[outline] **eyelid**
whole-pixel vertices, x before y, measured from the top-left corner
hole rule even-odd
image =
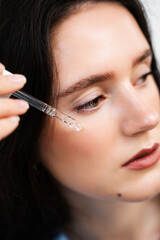
[[[100,96],[100,95],[104,95],[105,94],[101,91],[97,91],[99,92],[95,92],[91,94],[90,92],[87,96],[82,97],[84,96],[79,97],[81,98],[80,99],[76,99],[75,103],[73,103],[73,107],[74,109],[82,105],[84,105]]]
[[[132,82],[133,86],[138,87],[138,88],[146,85],[147,83],[148,77],[150,76],[154,77],[154,70],[147,70],[149,71],[145,71],[145,73],[140,75],[137,79],[136,77],[136,79],[133,83]],[[142,80],[142,83],[138,84],[137,84],[139,80]]]
[[[101,102],[105,100],[105,97],[103,95],[99,95],[99,96],[93,99],[85,104],[81,105],[74,109],[78,112],[76,113],[89,113],[94,112],[98,109],[100,108]],[[97,103],[97,106],[93,106],[94,103],[92,103],[96,100],[97,100],[96,105]]]
[[[146,75],[152,72],[152,71],[153,70],[149,69],[140,74],[139,75],[137,78],[137,79],[142,78]]]
[[[138,66],[140,67],[136,69],[138,70],[136,70],[134,76],[133,74],[132,83],[133,83],[138,79],[142,77],[144,75],[151,71],[152,71],[151,66],[147,64],[148,65],[144,64],[146,65],[142,64],[144,65]]]

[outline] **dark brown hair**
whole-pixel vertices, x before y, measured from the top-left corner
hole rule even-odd
[[[30,108],[30,110],[22,117],[18,128],[15,132],[0,143],[0,238],[4,240],[17,239],[43,240],[50,239],[60,231],[69,219],[69,209],[65,200],[62,196],[59,185],[56,181],[41,164],[38,148],[38,141],[45,122],[45,115],[34,109]],[[151,40],[143,10],[138,0],[88,0],[15,0],[0,0],[0,60],[10,72],[24,74],[28,80],[24,90],[37,98],[56,106],[57,101],[58,83],[58,75],[52,49],[50,38],[52,30],[63,20],[80,9],[84,3],[111,2],[117,2],[123,5],[133,14],[150,45],[153,52]],[[155,58],[153,53],[152,69],[155,73],[155,80],[160,90],[160,80]]]

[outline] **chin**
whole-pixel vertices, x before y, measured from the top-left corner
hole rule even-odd
[[[120,199],[117,200],[125,202],[136,203],[141,202],[148,201],[156,197],[160,194],[160,190],[159,192],[152,194],[154,193],[142,193],[129,196],[124,197]]]
[[[157,165],[147,169],[138,171],[131,171],[129,174],[127,181],[123,181],[123,182],[119,187],[118,192],[121,193],[121,200],[123,201],[136,202],[149,200],[155,197],[160,194],[160,163],[157,164]]]
[[[121,191],[121,198],[117,197],[120,201],[132,202],[136,202],[147,201],[153,198],[154,198],[160,194],[160,180],[159,182],[155,184],[154,182],[149,182],[151,183],[147,185],[146,183],[145,187],[143,184],[142,186],[140,185],[135,189],[131,189],[123,191]]]

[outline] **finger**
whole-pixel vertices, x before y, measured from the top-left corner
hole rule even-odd
[[[0,75],[0,95],[4,95],[11,94],[11,93],[16,91],[23,87],[26,82],[26,78],[22,75],[16,74],[12,74],[14,75],[7,75],[9,76],[5,75],[6,76]]]
[[[0,118],[12,116],[10,115],[19,115],[23,114],[28,110],[29,106],[29,105],[26,101],[22,100],[12,99],[2,99],[1,97],[0,102]]]
[[[16,129],[19,124],[20,118],[17,116],[12,116],[14,117],[10,117],[5,119],[1,119],[0,122],[0,140],[4,139],[6,137],[10,134]]]
[[[1,63],[0,64],[0,74],[2,74],[5,69],[4,65]]]

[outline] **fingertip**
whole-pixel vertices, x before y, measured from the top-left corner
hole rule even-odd
[[[10,75],[8,75],[8,79],[13,83],[17,85],[21,85],[24,84],[22,85],[26,84],[26,78],[24,75],[16,74],[12,75],[14,74]]]
[[[1,73],[5,70],[5,66],[1,63],[0,64],[0,73]]]
[[[20,120],[20,117],[18,116],[11,116],[13,117],[9,117],[8,119],[13,126],[19,125],[18,124]]]
[[[4,139],[4,138],[8,136],[17,128],[19,124],[20,118],[19,116],[12,116],[7,118],[1,119],[0,120],[0,124],[1,128],[0,135],[0,141]]]

